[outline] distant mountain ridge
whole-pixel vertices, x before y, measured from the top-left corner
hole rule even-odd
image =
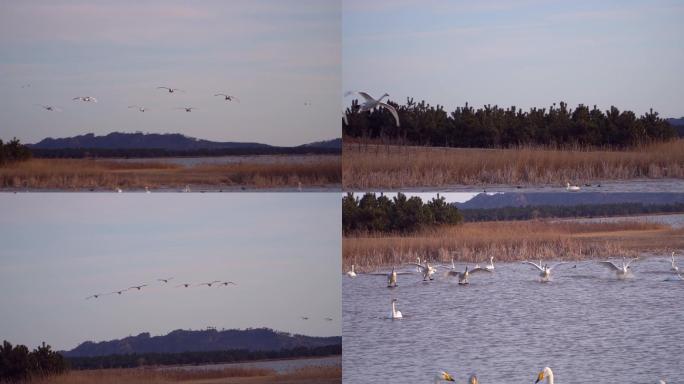
[[[260,149],[305,147],[314,148],[341,148],[341,139],[314,142],[293,147],[280,147],[254,142],[218,142],[194,138],[176,133],[161,134],[136,132],[135,133],[113,132],[99,137],[92,133],[63,138],[45,138],[37,143],[27,145],[32,149],[54,150],[65,149],[107,149],[116,150],[139,149],[160,149],[174,151],[215,150],[228,149]]]
[[[66,357],[87,357],[139,353],[177,353],[186,352],[231,350],[242,349],[252,351],[275,351],[302,347],[313,348],[334,345],[341,345],[341,336],[323,337],[317,337],[285,333],[266,328],[240,330],[236,329],[226,330],[209,329],[205,330],[176,330],[161,336],[152,336],[148,333],[142,333],[136,336],[130,336],[125,338],[95,343],[90,341],[83,342],[72,350],[60,353]]]
[[[510,192],[493,194],[480,193],[467,202],[455,204],[460,209],[485,209],[509,207],[542,206],[564,206],[632,203],[641,203],[646,205],[684,203],[684,193],[657,193],[651,192],[647,193],[615,192],[608,193],[602,192],[583,192],[575,193],[563,192],[543,193],[537,192],[523,193]]]

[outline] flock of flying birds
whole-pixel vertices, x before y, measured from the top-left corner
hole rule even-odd
[[[235,282],[229,281],[214,280],[214,281],[198,283],[182,283],[173,287],[178,288],[185,288],[205,286],[210,287],[214,286],[217,287],[226,287],[230,285],[237,285]],[[134,290],[139,291],[146,287],[150,287],[150,284],[146,283],[138,285],[134,285],[124,289],[118,290],[112,292],[102,293],[93,294],[85,298],[86,300],[99,298],[103,296],[112,295],[121,295],[125,292]],[[157,282],[163,285],[168,285],[169,282],[175,278],[173,276],[168,278],[158,278]]]
[[[73,98],[71,101],[89,103],[97,103],[98,101],[96,97],[90,96],[79,96]],[[237,102],[241,101],[235,96],[224,93],[216,93],[213,97],[221,97],[227,102]],[[47,111],[54,112],[60,112],[64,109],[54,105],[34,104],[40,107]],[[172,94],[179,92],[184,93],[185,91],[178,88],[159,86],[157,89],[166,91],[167,93]],[[135,109],[140,112],[145,112],[150,109],[141,105],[129,105],[128,109]],[[185,106],[183,107],[177,107],[172,109],[177,110],[182,110],[186,112],[190,112],[199,108],[191,106]],[[30,85],[22,86],[22,88],[30,87]],[[306,102],[305,105],[309,105],[312,103]]]
[[[388,273],[370,273],[369,275],[385,276],[387,280],[387,288],[397,287],[398,275],[403,275],[419,273],[423,277],[423,281],[432,281],[439,268],[446,269],[444,276],[457,277],[459,286],[469,284],[468,278],[472,274],[491,273],[495,270],[494,258],[490,257],[489,263],[482,267],[477,264],[471,270],[467,265],[463,271],[457,270],[453,258],[450,265],[438,264],[432,264],[426,260],[422,264],[419,257],[416,263],[407,263],[408,266],[415,267],[415,271],[405,272],[397,272],[395,266]],[[631,266],[638,258],[627,259],[623,257],[621,262],[617,263],[612,261],[598,261],[597,263],[615,272],[617,279],[626,279],[632,277]],[[521,263],[533,266],[539,272],[540,282],[545,283],[551,281],[551,273],[554,268],[569,262],[560,262],[550,265],[541,261],[537,263],[525,260]],[[684,281],[684,277],[675,259],[675,252],[671,252],[670,271],[674,276],[665,281]],[[549,384],[554,384],[554,377],[551,368],[545,367],[537,375],[536,383],[545,381]],[[445,371],[440,371],[435,377],[434,383],[447,382],[455,382],[454,376]],[[400,319],[404,316],[396,308],[397,298],[391,298],[391,311],[388,318],[393,319]],[[350,279],[358,276],[352,264],[351,270],[345,273]],[[478,377],[474,374],[469,377],[468,384],[478,384]],[[664,380],[660,380],[657,384],[666,384]]]

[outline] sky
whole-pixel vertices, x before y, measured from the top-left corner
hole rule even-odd
[[[33,143],[47,137],[65,137],[88,133],[105,134],[115,131],[129,132],[178,133],[210,140],[259,142],[276,145],[294,145],[340,137],[341,53],[341,0],[209,0],[200,2],[170,0],[138,1],[132,0],[108,1],[54,0],[30,1],[8,0],[0,2],[0,139],[19,138],[22,142]],[[225,93],[239,97],[240,103],[226,102],[214,93]],[[78,96],[92,96],[98,98],[98,104],[71,101]],[[63,108],[62,113],[46,111],[34,104],[52,105]],[[170,94],[157,86],[180,88],[186,92]],[[199,108],[190,114],[173,108],[192,106]],[[144,114],[128,107],[140,104],[149,108]]]
[[[345,91],[364,90],[376,97],[388,92],[391,100],[404,104],[407,97],[445,106],[449,112],[469,101],[470,106],[480,107],[487,104],[528,109],[532,107],[549,107],[553,102],[566,101],[573,107],[581,103],[607,110],[612,104],[622,110],[631,110],[640,115],[652,108],[663,117],[684,117],[684,38],[684,1],[644,1],[624,0],[595,1],[523,0],[519,1],[401,0],[345,0],[343,4],[342,43],[343,67],[343,87]],[[352,102],[349,96],[342,104],[347,106]]]
[[[270,327],[277,330],[316,336],[339,336],[341,332],[341,204],[339,195],[330,193],[172,194],[132,194],[30,193],[26,194],[0,194],[0,293],[0,339],[34,348],[44,341],[57,350],[71,349],[82,342],[111,340],[145,332],[160,335],[178,329]],[[233,280],[238,286],[174,288],[183,282],[198,283],[214,280]],[[144,283],[151,284],[139,292],[135,290],[86,300],[90,294],[111,292]],[[174,276],[167,286],[154,280]],[[301,316],[311,317],[307,322]]]

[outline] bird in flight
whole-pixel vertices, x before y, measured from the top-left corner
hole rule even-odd
[[[86,300],[93,298],[97,299],[98,298],[101,296],[103,296],[103,294],[93,294],[93,295],[86,297]]]
[[[218,93],[213,96],[220,96],[224,97],[224,100],[227,101],[235,101],[239,102],[239,99],[235,96],[222,93]]]
[[[62,110],[61,108],[54,106],[38,104],[34,104],[37,106],[39,106],[43,108],[48,111],[59,112],[63,111]]]
[[[302,316],[301,319],[304,320],[309,320],[309,317],[305,316]]]
[[[119,295],[120,295],[124,292],[128,290],[129,289],[122,289],[124,290],[115,291],[110,293],[110,294],[114,294],[115,293]]]
[[[138,290],[142,290],[140,289],[146,286],[148,286],[148,284],[141,284],[143,285],[136,286],[132,286],[126,289],[132,289],[134,288]]]
[[[229,284],[236,285],[237,285],[237,284],[231,281],[225,281],[223,282],[219,282],[219,286],[223,285],[224,286],[228,286]]]
[[[158,281],[166,283],[168,283],[171,279],[172,281],[173,277],[168,277],[170,278],[160,278],[156,280]]]
[[[164,89],[168,90],[168,93],[173,93],[177,91],[181,92],[185,92],[182,90],[177,88],[161,87],[157,87],[157,89]]]
[[[187,288],[192,284],[188,283],[183,283],[174,287],[183,287]]]
[[[133,106],[128,106],[129,110],[130,108],[134,108],[138,109],[139,112],[145,112],[149,109],[144,106],[131,105]]]
[[[195,107],[178,107],[173,109],[180,110],[185,110],[185,112],[192,112],[193,109],[198,109]]]
[[[326,317],[325,320],[327,321],[331,321],[334,320],[330,317]]]
[[[364,100],[364,102],[359,109],[359,113],[370,111],[377,108],[382,108],[386,109],[391,113],[395,120],[397,128],[400,124],[398,113],[395,108],[390,105],[381,101],[386,97],[390,95],[386,93],[378,99],[375,99],[367,93],[362,91],[350,91],[345,93],[345,97],[355,93],[361,96]]]
[[[221,281],[215,280],[216,281],[201,283],[197,285],[199,286],[206,285],[210,287],[214,284],[217,283],[221,283]]]
[[[96,102],[98,102],[96,98],[95,97],[87,96],[82,96],[80,97],[75,97],[71,100],[75,101],[92,102],[98,103]]]

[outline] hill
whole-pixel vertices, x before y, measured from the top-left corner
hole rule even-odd
[[[59,352],[67,358],[151,353],[173,353],[228,350],[269,351],[275,351],[298,348],[315,348],[334,345],[341,345],[341,337],[316,337],[279,332],[266,328],[233,330],[217,330],[213,329],[201,330],[176,330],[161,336],[152,336],[148,333],[142,333],[136,336],[131,336],[121,339],[99,342],[86,341],[70,351]]]
[[[681,118],[670,118],[666,119],[667,122],[676,129],[679,137],[684,137],[684,117],[679,117]]]
[[[512,192],[492,194],[480,193],[467,202],[454,204],[460,209],[487,209],[509,207],[544,206],[601,205],[612,204],[637,203],[647,205],[684,203],[684,193],[614,193],[592,192],[571,193],[565,192],[543,193],[519,193]]]

